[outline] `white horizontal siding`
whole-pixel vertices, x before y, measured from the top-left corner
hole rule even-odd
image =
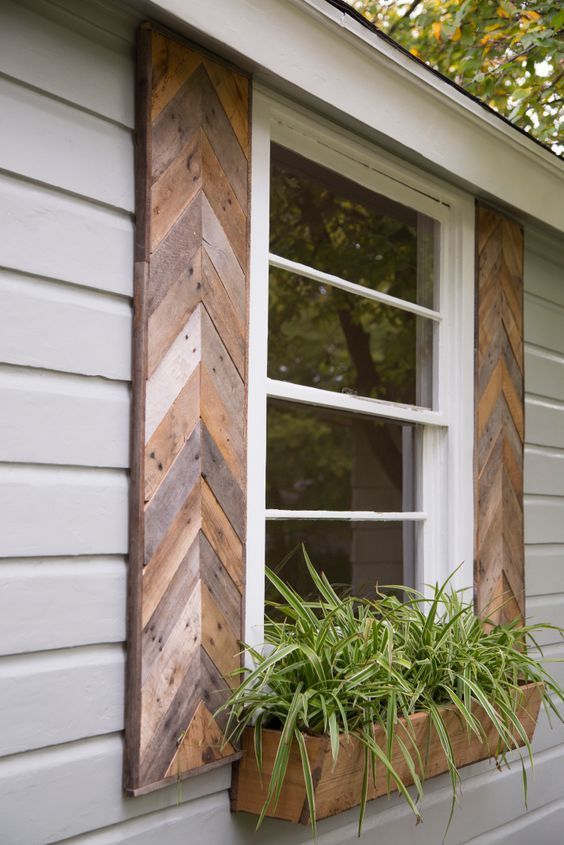
[[[126,298],[50,281],[0,269],[0,297],[3,305],[0,311],[0,362],[123,380],[129,380],[131,371],[131,305]]]
[[[0,366],[0,461],[59,464],[104,467],[128,467],[130,442],[129,425],[130,393],[126,384],[73,375]]]
[[[525,451],[525,470],[524,479],[525,493],[554,495],[559,496],[564,496],[564,450],[538,446],[526,446]]]
[[[277,834],[268,839],[250,830],[251,818],[241,816],[229,821],[226,795],[217,795],[164,812],[152,814],[142,819],[131,820],[113,828],[73,838],[67,841],[66,845],[153,845],[157,840],[172,845],[186,845],[187,839],[186,831],[191,830],[190,843],[197,845],[210,842],[218,842],[241,845],[251,842],[303,842],[303,829],[293,827],[295,838],[281,839]],[[558,837],[542,839],[539,835],[538,822],[553,817],[547,830],[551,833],[557,830],[556,821],[560,816],[563,801],[558,800],[524,816],[482,837],[468,841],[468,845],[493,845],[505,841],[520,845],[530,845],[533,841],[541,845],[558,845]],[[381,812],[382,826],[375,825],[371,837],[364,837],[361,842],[383,842],[393,845],[417,845],[420,841],[425,845],[438,845],[442,840],[442,831],[433,830],[426,835],[427,821],[418,830],[410,829],[407,818],[398,832],[395,826],[395,806],[387,820]],[[319,824],[322,845],[341,845],[334,831],[327,830],[329,823],[324,821]],[[520,823],[525,824],[528,838],[509,839],[509,834],[518,833]],[[531,836],[531,826],[537,822],[536,836]],[[501,832],[506,832],[507,839],[499,838]],[[449,836],[446,843],[457,842]]]
[[[139,798],[126,798],[122,791],[122,738],[118,733],[15,755],[0,759],[0,814],[3,845],[43,845],[59,841],[78,834],[177,804],[179,799],[179,790],[176,785]],[[191,800],[228,788],[230,781],[230,768],[224,767],[187,782],[181,787],[184,800]]]
[[[24,2],[4,2],[0,44],[0,111],[10,116],[0,140],[0,291],[3,303],[0,318],[0,438],[0,505],[3,518],[0,555],[0,644],[0,691],[0,840],[7,845],[51,842],[178,804],[176,786],[141,799],[125,799],[121,790],[123,722],[126,573],[127,515],[129,432],[131,321],[133,209],[133,75],[131,14],[114,13],[111,4]],[[183,801],[223,790],[222,804],[231,772],[225,768],[183,786]]]
[[[113,732],[123,729],[126,573],[129,436],[133,230],[133,29],[130,15],[114,11],[111,4],[5,0],[0,31],[0,111],[5,119],[0,144],[0,426],[0,624],[0,671],[0,842],[54,841],[71,833],[172,804],[172,791],[157,801],[124,802],[121,791],[121,737]],[[28,800],[38,801],[39,813],[30,813]],[[74,809],[72,788],[83,792]],[[72,741],[100,735],[77,746]],[[33,749],[51,745],[50,753]]]
[[[121,730],[123,726],[124,670],[124,652],[121,645],[111,646],[106,645],[71,649],[0,659],[0,756],[76,740],[85,736],[100,735]]]
[[[528,596],[527,601],[526,610],[527,622],[531,624],[543,623],[547,623],[558,627],[563,626],[564,618],[564,593],[558,593],[554,592],[549,595],[537,596]],[[562,636],[558,630],[546,630],[534,635],[540,646],[556,644],[561,644],[563,640]]]
[[[552,256],[549,249],[544,248],[544,254],[541,254],[538,246],[534,243],[530,249],[527,243],[529,239],[526,232],[526,239],[524,261],[524,284],[526,293],[546,300],[558,306],[564,307],[564,269],[562,265],[562,245],[560,241],[559,251],[555,248],[559,245],[554,242],[555,252]],[[529,327],[525,324],[525,336],[528,337]],[[526,324],[529,318],[527,309],[526,318]]]
[[[224,792],[202,798],[197,801],[187,803],[119,824],[110,828],[93,832],[66,840],[65,845],[154,845],[159,842],[168,845],[209,845],[211,843],[222,843],[222,845],[248,845],[255,840],[262,845],[261,833],[248,833],[248,822],[230,817],[228,795]]]
[[[2,25],[0,29],[0,72],[41,90],[47,95],[63,99],[79,107],[132,128],[134,124],[134,104],[132,96],[134,73],[133,51],[125,43],[122,50],[112,49],[100,41],[99,35],[94,30],[70,33],[68,28],[57,21],[49,19],[49,4],[38,2],[25,9],[24,3],[4,0],[2,7]],[[106,16],[112,18],[107,7]],[[82,11],[78,21],[85,16]]]
[[[526,543],[525,568],[527,599],[526,609],[528,622],[547,622],[556,626],[564,626],[564,391],[564,268],[560,261],[526,248],[525,255],[525,338],[525,385],[527,393],[525,427],[527,445],[525,451],[525,535]],[[470,845],[528,845],[533,841],[541,845],[555,845],[562,840],[564,813],[561,796],[556,796],[548,789],[537,809],[529,804],[529,812],[504,824],[498,821],[493,830],[472,838]],[[556,631],[546,631],[538,636],[547,658],[559,660],[564,652],[561,636]],[[564,685],[564,663],[547,663],[548,670]],[[542,748],[547,729],[539,722],[535,741]],[[564,745],[553,747],[552,754],[562,752]]]
[[[541,660],[545,663],[545,667],[549,673],[556,681],[560,686],[564,688],[564,642],[560,639],[558,642],[548,645],[542,649],[542,655]],[[540,741],[540,748],[550,747],[556,743],[552,741],[545,742],[542,728],[537,736],[535,732],[534,741],[535,748]],[[552,726],[556,728],[552,736],[561,737],[561,723],[557,722]],[[531,649],[531,653],[536,656],[540,655],[536,649]],[[564,740],[558,739],[559,742]]]
[[[526,396],[525,405],[526,416],[525,421],[525,436],[527,444],[560,448],[564,448],[564,402],[550,397],[541,397],[530,393]],[[529,383],[527,381],[528,389],[530,389]]]
[[[125,554],[127,550],[128,510],[128,479],[124,472],[105,470],[0,464],[0,510],[5,525],[0,535],[0,557],[51,555],[99,554]]]
[[[564,353],[564,338],[562,332],[562,322],[564,318],[564,306],[558,305],[550,301],[531,294],[525,294],[525,305],[527,316],[525,327],[525,341],[561,354]]]
[[[525,540],[526,544],[564,543],[564,497],[554,496],[541,496],[525,495]]]
[[[96,115],[79,111],[75,107],[53,99],[14,81],[0,78],[0,114],[11,114],[11,119],[3,123],[0,139],[0,167],[39,182],[103,202],[115,207],[132,211],[134,206],[134,188],[132,148],[133,140],[129,129],[114,124]],[[106,178],[99,179],[102,172]]]
[[[126,592],[126,561],[119,557],[93,557],[55,558],[47,557],[36,559],[28,558],[0,561],[0,654],[15,654],[91,644],[122,642],[125,638]]]
[[[505,843],[509,845],[530,845],[534,843],[538,845],[558,845],[562,840],[562,831],[564,827],[564,800],[557,800],[542,806],[533,812],[527,813],[513,821],[481,836],[472,839],[466,845],[501,845]]]
[[[90,0],[78,7],[76,0],[19,0],[20,3],[28,9],[41,15],[45,19],[55,22],[66,30],[68,36],[69,30],[74,37],[81,34],[89,40],[105,46],[122,57],[129,57],[133,63],[135,54],[135,39],[136,29],[140,22],[138,12],[127,3],[116,2],[112,0]],[[96,72],[101,73],[98,66]]]
[[[550,396],[558,400],[564,400],[564,356],[545,349],[525,344],[525,370],[528,383],[534,386],[534,392],[541,396]]]
[[[0,266],[36,275],[127,295],[132,294],[133,240],[133,222],[127,215],[17,178],[0,175]]]
[[[0,762],[0,814],[6,823],[3,831],[9,845],[42,845],[114,824],[126,819],[177,804],[177,790],[175,786],[138,799],[123,798],[120,794],[121,768],[121,739],[111,735],[6,758]],[[516,764],[500,773],[491,765],[479,764],[465,771],[462,799],[454,817],[449,842],[460,843],[516,818],[524,812],[520,766]],[[231,819],[227,816],[228,800],[225,794],[214,810],[220,816],[210,829],[191,824],[190,819],[198,820],[201,802],[194,799],[226,788],[229,782],[229,768],[222,768],[182,785],[183,798],[189,802],[182,813],[185,838],[195,845],[251,843],[257,835],[252,832],[257,819],[244,814]],[[406,845],[414,834],[414,823],[411,813],[399,799],[373,801],[368,811],[361,843],[374,842],[375,835],[387,843]],[[529,811],[561,797],[564,786],[564,747],[556,746],[537,753],[534,779],[529,786]],[[441,841],[450,809],[449,788],[446,777],[429,780],[423,809],[424,823],[417,831],[417,843],[436,845]],[[323,845],[335,845],[356,841],[357,810],[353,810],[320,823],[319,840]],[[259,835],[261,841],[285,844],[311,842],[311,833],[307,828],[268,820]],[[149,819],[153,841],[170,842],[158,835],[160,827],[167,833],[169,813],[161,813],[159,819]],[[124,841],[114,831],[106,830],[95,835],[114,838],[89,840],[102,844]],[[225,838],[211,839],[213,829],[223,831]],[[136,831],[141,835],[146,828],[144,819]]]
[[[530,545],[526,547],[525,560],[525,569],[527,593],[532,596],[547,595],[553,593],[564,593],[564,544],[545,545]]]

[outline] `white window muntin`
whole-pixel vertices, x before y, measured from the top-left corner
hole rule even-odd
[[[472,584],[473,528],[472,461],[473,427],[473,202],[468,197],[429,178],[320,119],[316,119],[260,90],[255,90],[253,105],[251,243],[249,326],[249,437],[246,633],[248,641],[260,642],[264,607],[264,558],[266,518],[327,518],[414,521],[424,526],[419,535],[418,559],[424,564],[415,576],[418,587],[445,577],[455,566],[462,565],[455,583],[466,587]],[[415,407],[268,379],[267,374],[269,266],[293,262],[269,253],[270,143],[278,143],[373,190],[439,221],[440,240],[435,280],[438,290],[438,310],[423,315],[440,324],[433,351],[433,409]],[[318,512],[281,512],[265,510],[266,437],[266,404],[267,396],[359,412],[396,420],[422,423],[423,429],[418,492],[422,510],[408,513]],[[393,305],[414,312],[414,303],[401,300]],[[347,287],[353,283],[333,277],[334,286]],[[321,273],[313,268],[305,268],[310,278]]]
[[[360,285],[281,256],[269,252],[269,266],[292,272],[318,282],[331,286],[360,297],[385,304],[407,312],[439,322],[441,318],[440,312],[394,296]]]

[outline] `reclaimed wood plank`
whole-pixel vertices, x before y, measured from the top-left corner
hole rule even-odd
[[[362,791],[364,751],[359,739],[341,736],[337,763],[333,764],[329,736],[306,736],[305,740],[310,766],[316,773],[314,784],[316,815],[318,820],[329,817],[359,804]],[[242,760],[238,765],[232,788],[232,806],[234,810],[259,814],[262,808],[280,737],[279,731],[263,730],[263,774],[259,775],[253,748],[253,728],[247,728],[244,734],[243,744],[245,753]],[[491,722],[481,707],[475,701],[472,706],[473,713],[483,727],[485,739],[469,736],[453,708],[445,707],[442,712],[443,721],[451,742],[455,764],[460,767],[491,757],[499,738]],[[416,713],[409,718],[410,728],[406,728],[404,720],[400,720],[396,729],[406,748],[410,749],[412,740],[417,747],[427,751],[419,760],[413,752],[413,767],[419,775],[431,778],[447,771],[447,762],[438,736],[426,713]],[[267,809],[268,816],[306,824],[310,821],[301,761],[296,741],[292,745],[285,782],[278,804]],[[531,684],[523,688],[523,699],[517,712],[529,739],[532,738],[540,708],[542,691],[539,686]],[[377,766],[375,779],[369,779],[367,798],[371,800],[396,789],[393,783],[388,787],[387,774],[383,766]],[[412,774],[399,746],[396,742],[392,751],[392,764],[405,784],[413,783]],[[385,730],[379,725],[374,728],[374,740],[382,749],[386,742]]]
[[[499,213],[478,204],[477,213],[477,294],[476,362],[475,537],[475,601],[478,612],[486,612],[494,618],[507,620],[517,615],[524,616],[524,526],[523,503],[524,393],[523,372],[523,231],[518,225]]]
[[[221,675],[238,666],[242,621],[242,589],[244,578],[246,451],[245,433],[246,409],[248,149],[243,150],[240,139],[248,138],[248,78],[218,64],[213,58],[146,24],[140,34],[140,185],[138,202],[141,212],[137,257],[141,264],[138,316],[146,340],[136,346],[136,420],[134,431],[135,469],[132,480],[131,593],[129,631],[133,644],[128,672],[128,693],[126,790],[136,795],[235,758],[239,753],[228,743],[222,747],[224,720],[211,716],[225,695],[226,682]]]

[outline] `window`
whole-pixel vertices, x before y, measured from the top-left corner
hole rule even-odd
[[[333,582],[369,594],[375,584],[406,583],[420,587],[465,561],[465,580],[470,584],[472,560],[472,278],[463,265],[465,223],[472,235],[470,211],[457,197],[412,178],[384,158],[323,126],[259,97],[255,120],[254,179],[250,313],[248,574],[247,625],[260,629],[263,601],[261,568],[265,559],[274,569],[284,562],[282,575],[304,593],[310,584],[299,552],[286,557],[304,541],[313,560]],[[456,508],[463,507],[458,519],[471,529],[455,527]]]

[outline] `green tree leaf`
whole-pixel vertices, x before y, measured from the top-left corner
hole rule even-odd
[[[351,5],[412,53],[479,98],[559,155],[564,157],[564,11],[560,0],[523,1],[517,4],[503,0],[428,0],[413,3],[406,0],[349,0]]]

